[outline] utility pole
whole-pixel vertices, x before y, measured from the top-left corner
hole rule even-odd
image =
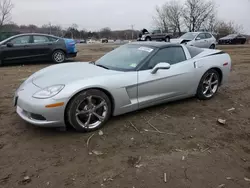
[[[132,41],[134,38],[134,25],[131,25],[132,33]]]
[[[52,25],[50,21],[49,23],[50,35],[51,35],[52,31],[51,33],[51,29]]]

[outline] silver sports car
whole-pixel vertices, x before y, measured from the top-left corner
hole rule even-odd
[[[14,101],[17,112],[21,118],[30,123],[38,126],[49,127],[64,127],[69,124],[79,131],[92,131],[98,129],[104,125],[111,116],[115,116],[158,104],[190,97],[195,96],[202,100],[211,99],[217,91],[219,86],[227,82],[229,74],[231,70],[231,59],[229,55],[220,50],[204,49],[179,44],[175,44],[158,42],[133,42],[121,46],[108,53],[94,62],[85,62],[67,63],[50,66],[39,71],[30,76],[19,88],[15,94]]]

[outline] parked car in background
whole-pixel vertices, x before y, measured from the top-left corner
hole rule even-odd
[[[49,60],[51,60],[56,63],[60,63],[64,62],[67,58],[76,57],[77,55],[76,42],[72,39],[62,38],[50,35],[34,33],[28,33],[26,34],[22,34],[13,36],[0,42],[0,65],[6,64],[14,62],[26,61]]]
[[[169,42],[172,36],[172,34],[170,33],[165,33],[160,30],[154,30],[151,32],[147,31],[149,30],[143,29],[139,35],[139,39],[138,37],[137,41],[164,41]]]
[[[221,37],[218,41],[218,44],[222,45],[225,44],[245,44],[247,40],[248,39],[244,36],[239,34],[231,34],[226,36],[222,38]]]
[[[108,39],[106,38],[102,38],[101,41],[101,43],[108,43]]]
[[[171,39],[170,42],[172,43],[187,44],[185,45],[193,46],[201,48],[206,48],[215,49],[216,47],[216,40],[214,36],[211,33],[207,32],[188,32],[186,33],[180,37],[176,39]]]

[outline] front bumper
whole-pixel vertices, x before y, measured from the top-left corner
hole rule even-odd
[[[143,38],[138,38],[137,41],[145,41],[147,39]]]
[[[54,108],[47,108],[44,106],[56,103],[60,100],[56,100],[52,98],[48,99],[37,99],[32,97],[33,93],[41,89],[30,83],[29,85],[22,90],[16,92],[14,100],[15,101],[16,111],[19,116],[25,121],[31,124],[42,127],[65,127],[64,114],[65,107],[66,101],[64,104],[64,106],[62,106]],[[65,101],[59,101],[63,103]]]

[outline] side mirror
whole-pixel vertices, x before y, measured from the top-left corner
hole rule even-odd
[[[170,69],[171,65],[170,64],[165,62],[160,62],[162,63],[159,63],[152,69],[151,74],[153,74],[157,73],[158,70],[163,69]]]
[[[6,45],[8,47],[13,47],[14,46],[13,43],[8,42]]]
[[[197,37],[196,40],[201,40],[201,38],[199,37]]]

